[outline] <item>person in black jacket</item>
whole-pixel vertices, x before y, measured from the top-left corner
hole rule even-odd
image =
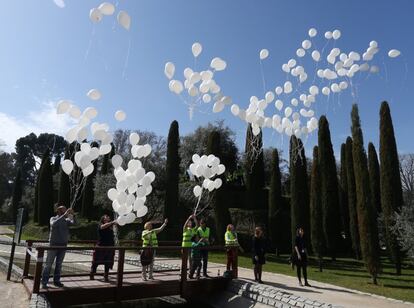
[[[304,232],[303,228],[299,227],[296,232],[295,247],[294,247],[297,258],[296,262],[297,270],[297,275],[299,282],[299,286],[303,286],[301,279],[301,270],[302,268],[303,275],[305,282],[305,286],[310,286],[310,285],[307,280],[307,256],[306,243],[304,237]]]
[[[260,283],[264,283],[261,279],[262,275],[262,267],[264,263],[265,265],[265,256],[266,244],[262,227],[256,227],[255,230],[254,236],[252,242],[252,250],[253,254],[252,257],[252,261],[254,265],[254,271],[255,281]]]

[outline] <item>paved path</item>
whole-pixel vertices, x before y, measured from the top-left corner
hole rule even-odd
[[[0,271],[0,294],[1,304],[0,304],[2,308],[19,308],[28,307],[29,301],[27,293],[24,288],[23,284],[19,282],[13,281],[6,281],[6,275]]]

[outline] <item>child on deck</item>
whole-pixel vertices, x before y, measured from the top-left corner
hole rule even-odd
[[[191,267],[189,275],[189,279],[193,279],[194,274],[197,270],[196,278],[199,279],[200,277],[200,273],[202,265],[202,251],[197,248],[203,247],[206,245],[205,241],[202,237],[201,239],[198,234],[196,234],[192,237],[191,262]]]

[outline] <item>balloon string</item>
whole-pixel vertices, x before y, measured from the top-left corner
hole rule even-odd
[[[95,35],[95,24],[94,24],[92,29],[89,42],[88,47],[85,54],[84,59],[85,63],[88,57],[92,46],[92,42]]]
[[[260,60],[260,67],[262,80],[263,88],[263,93],[265,96],[266,90],[266,88],[265,79],[263,65],[262,60]]]
[[[204,189],[203,188],[198,199],[198,201],[194,211],[194,214],[195,216],[200,203],[202,195]]]
[[[127,53],[125,61],[123,70],[122,75],[122,79],[125,79],[126,71],[128,65],[130,52],[131,46],[131,38],[129,38]]]

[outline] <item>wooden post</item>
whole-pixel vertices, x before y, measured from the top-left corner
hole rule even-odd
[[[233,266],[232,270],[233,272],[232,274],[233,278],[238,278],[238,247],[233,247]]]
[[[43,263],[44,249],[40,247],[37,248],[38,253],[36,263],[34,278],[33,289],[32,293],[34,294],[39,293],[40,285],[41,280]]]
[[[27,250],[32,251],[32,247],[33,243],[31,240],[28,240],[27,243],[26,253],[25,257],[25,261],[23,273],[23,278],[24,278],[28,277],[29,273],[30,266],[31,256]]]
[[[182,256],[181,273],[181,280],[182,282],[187,280],[187,273],[188,255],[189,251],[188,249],[183,247],[182,250]]]
[[[125,249],[121,248],[120,248],[118,252],[118,258],[117,277],[117,287],[120,288],[122,287],[123,281],[124,260],[125,258]]]

